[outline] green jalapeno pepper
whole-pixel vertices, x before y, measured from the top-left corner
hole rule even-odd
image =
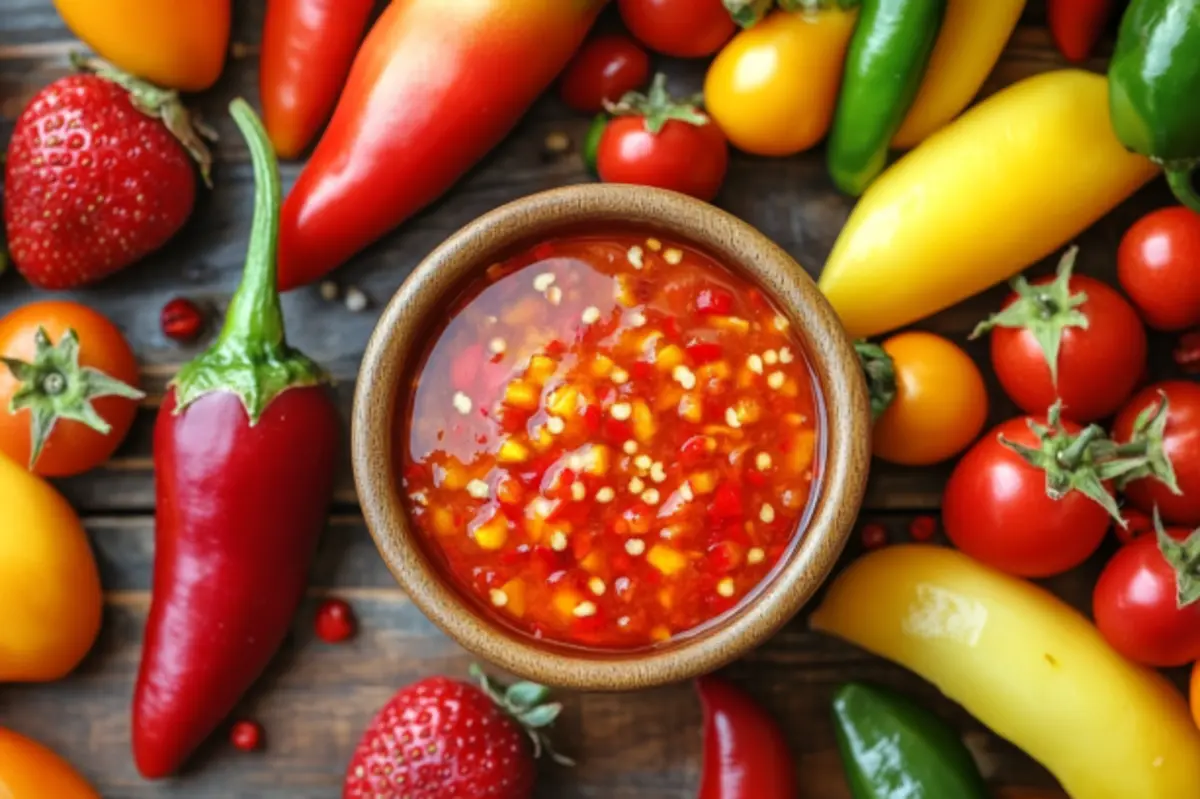
[[[835,730],[852,796],[857,799],[989,799],[986,785],[970,753],[955,732],[938,717],[904,697],[881,688],[852,683],[841,687],[835,695],[833,706]]]
[[[945,14],[947,0],[863,0],[859,19],[849,46],[842,85],[828,146],[828,166],[834,182],[841,191],[856,196],[861,194],[886,166],[889,144],[902,123],[919,90]]]
[[[1125,146],[1161,164],[1176,197],[1185,205],[1200,213],[1200,198],[1192,181],[1192,174],[1200,162],[1200,0],[1133,0],[1122,21],[1117,44],[1109,69],[1110,114],[1115,132]]]

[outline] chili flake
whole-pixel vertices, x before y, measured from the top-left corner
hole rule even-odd
[[[407,426],[397,431],[407,509],[431,556],[462,591],[499,619],[533,636],[609,650],[650,646],[702,625],[737,605],[767,576],[792,543],[820,469],[813,380],[801,341],[761,291],[696,249],[663,239],[620,234],[566,237],[545,242],[493,266],[479,285],[468,288],[428,350],[407,401]]]

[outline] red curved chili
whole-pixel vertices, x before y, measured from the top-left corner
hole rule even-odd
[[[1047,8],[1048,22],[1054,40],[1059,50],[1070,62],[1081,62],[1088,58],[1101,35],[1112,10],[1113,0],[1049,0]]]
[[[284,159],[295,159],[312,140],[331,113],[345,82],[374,5],[374,0],[268,0],[260,63],[260,95],[265,126],[277,154]]]
[[[230,110],[250,145],[257,189],[253,228],[243,281],[231,303],[223,331],[214,346],[182,369],[167,392],[157,418],[154,439],[156,486],[156,540],[153,593],[133,705],[132,745],[137,767],[147,779],[171,775],[222,722],[266,666],[286,636],[305,589],[307,575],[331,500],[339,434],[339,417],[319,366],[287,345],[276,283],[275,257],[280,195],[279,175],[265,131],[245,100],[235,100]]]
[[[716,677],[706,676],[696,681],[704,716],[704,761],[698,799],[796,799],[797,789],[794,764],[781,731],[774,720],[746,694]]]

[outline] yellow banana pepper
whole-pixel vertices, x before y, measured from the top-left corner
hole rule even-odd
[[[1027,0],[989,0],[983,4],[976,0],[949,0],[945,18],[919,92],[900,129],[893,138],[891,146],[901,149],[910,149],[947,124],[965,108],[979,91],[998,60],[1024,9]]]
[[[907,667],[934,684],[998,734],[1014,743],[1050,769],[1073,799],[1190,799],[1200,794],[1200,732],[1192,723],[1183,697],[1161,676],[1120,657],[1086,618],[1043,589],[983,565],[954,550],[928,545],[901,545],[870,553],[853,564],[835,580],[811,621],[814,628],[842,638]]]
[[[852,213],[835,244],[819,283],[853,337],[871,336],[914,322],[1009,278],[1068,242],[1157,174],[1151,161],[1126,151],[1112,131],[1108,115],[1106,77],[1077,70],[1060,70],[1027,78],[990,97],[912,150],[873,183]]]

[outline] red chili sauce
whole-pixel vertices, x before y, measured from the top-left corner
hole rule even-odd
[[[797,534],[813,486],[818,428],[810,367],[790,323],[756,287],[693,248],[639,234],[570,236],[547,241],[489,268],[485,278],[465,292],[422,362],[401,440],[403,491],[418,533],[454,583],[506,622],[536,637],[586,647],[617,649],[644,647],[691,630],[737,605],[773,568]]]

